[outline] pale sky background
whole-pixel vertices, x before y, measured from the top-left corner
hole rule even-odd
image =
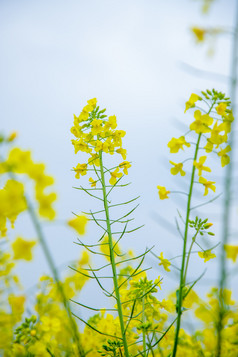
[[[90,200],[81,192],[76,191],[71,187],[78,184],[70,170],[80,159],[75,156],[71,142],[70,128],[73,121],[73,113],[78,115],[88,99],[96,97],[101,108],[106,107],[108,114],[117,116],[119,128],[127,131],[124,147],[128,150],[128,158],[133,164],[128,177],[132,184],[124,194],[124,200],[140,195],[140,206],[135,214],[137,224],[146,224],[142,230],[125,238],[122,246],[138,253],[155,244],[155,253],[164,252],[165,257],[170,258],[182,253],[181,239],[158,224],[157,215],[164,217],[173,224],[177,207],[183,212],[184,198],[178,197],[163,201],[159,200],[156,185],[165,185],[172,190],[180,180],[182,187],[187,187],[183,180],[170,175],[168,159],[176,161],[176,157],[169,155],[167,144],[171,137],[178,137],[186,131],[185,125],[191,122],[191,114],[184,115],[184,104],[192,92],[214,88],[228,93],[228,81],[220,77],[205,75],[195,75],[181,67],[183,62],[200,69],[229,76],[231,60],[231,34],[221,35],[214,45],[214,57],[208,57],[208,44],[196,45],[190,30],[190,26],[219,27],[231,30],[234,22],[235,0],[221,0],[215,2],[208,15],[201,14],[201,1],[120,0],[54,1],[0,0],[0,44],[1,52],[0,61],[1,71],[0,92],[1,130],[5,135],[17,130],[19,137],[16,144],[25,149],[32,149],[34,160],[46,162],[47,172],[55,177],[58,195],[57,210],[58,223],[53,225],[45,224],[45,233],[56,263],[66,271],[69,261],[78,257],[81,249],[72,242],[77,239],[75,233],[60,223],[72,216],[71,212],[79,213],[95,205],[94,200]],[[39,247],[35,250],[36,258],[34,263],[20,263],[18,268],[25,286],[29,288],[35,284],[41,274],[49,270]],[[207,291],[205,280],[210,284],[218,273],[216,261],[205,264],[195,257],[190,269],[190,277],[195,278],[207,267],[205,279],[197,286],[201,292]],[[168,275],[159,266],[152,256],[148,256],[145,265],[154,267],[149,277],[164,276],[161,296],[167,295],[177,283],[172,274]],[[214,230],[218,236],[208,246],[219,241],[219,215],[220,209],[219,201],[202,211],[214,223]],[[23,223],[18,222],[15,233],[31,239],[36,235],[26,217]],[[92,304],[96,291],[92,294],[89,286],[82,295],[82,300]],[[87,242],[98,233],[92,225],[83,239]],[[215,175],[221,177],[223,173],[217,159]],[[237,203],[233,210],[233,217],[237,220]],[[114,201],[122,199],[123,191]],[[217,193],[221,192],[222,187],[218,187]]]

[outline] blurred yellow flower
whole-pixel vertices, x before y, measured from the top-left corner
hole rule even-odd
[[[225,249],[227,259],[231,259],[235,264],[238,254],[238,245],[231,245],[225,244],[224,247],[224,251]]]
[[[27,241],[20,237],[19,237],[12,243],[12,247],[14,254],[13,259],[18,260],[22,259],[25,260],[29,261],[32,260],[32,248],[35,246],[36,242],[37,241]]]
[[[73,218],[67,222],[69,226],[76,230],[80,235],[84,235],[86,230],[86,225],[88,221],[88,219],[87,217],[83,215],[76,216],[78,217]]]

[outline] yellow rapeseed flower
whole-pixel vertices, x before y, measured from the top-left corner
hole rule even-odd
[[[199,257],[203,259],[204,259],[204,263],[205,263],[211,259],[215,258],[216,256],[215,254],[210,251],[212,250],[206,250],[202,252],[198,252]]]
[[[182,136],[177,139],[173,137],[170,141],[169,140],[168,146],[170,149],[170,153],[177,153],[180,149],[184,150],[183,146],[186,145],[184,146],[190,147],[190,144],[187,142],[186,141],[184,136]]]
[[[202,171],[211,172],[211,169],[208,167],[202,165],[206,162],[207,156],[202,156],[200,157],[198,162],[196,161],[194,161],[193,165],[197,168],[198,172],[199,177],[200,176],[202,175]]]
[[[173,165],[175,166],[173,167],[172,167],[170,171],[172,175],[177,175],[179,172],[181,176],[184,176],[186,174],[184,170],[183,169],[183,164],[181,163],[175,163],[171,161],[168,161]]]
[[[124,161],[118,165],[120,166],[118,167],[122,168],[125,175],[128,175],[128,168],[132,167],[131,166],[130,162],[126,161]]]
[[[213,117],[212,119],[208,114],[202,114],[200,110],[196,110],[194,113],[194,115],[195,121],[191,123],[190,128],[190,130],[194,130],[197,134],[203,133],[207,133],[211,131],[210,127],[208,126],[212,125],[213,121]]]
[[[79,179],[81,174],[81,176],[83,176],[87,174],[87,164],[82,164],[78,163],[76,167],[73,167],[73,168],[76,173],[75,178]]]
[[[161,200],[169,198],[168,195],[170,192],[171,191],[168,191],[165,187],[161,186],[158,185],[157,188],[159,190],[158,194],[159,192],[159,196]]]
[[[199,183],[203,184],[203,185],[205,189],[204,195],[205,197],[208,193],[208,189],[211,189],[214,193],[216,190],[216,188],[214,184],[216,182],[209,181],[204,178],[200,176],[199,179]]]
[[[115,185],[117,181],[118,178],[122,177],[123,174],[120,171],[119,173],[119,169],[118,167],[112,172],[110,172],[111,177],[109,181],[109,182],[111,185]]]
[[[195,103],[199,100],[202,100],[202,98],[196,94],[194,93],[192,93],[189,99],[185,104],[185,109],[184,113],[185,112],[189,109],[195,107]]]

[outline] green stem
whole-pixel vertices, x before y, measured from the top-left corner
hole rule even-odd
[[[193,238],[192,237],[192,241],[188,252],[187,257],[186,265],[184,275],[184,281],[186,285],[187,270],[188,271],[189,260],[191,255],[192,248],[196,240],[196,238],[199,232],[199,230],[197,230],[197,231]]]
[[[107,230],[109,243],[110,255],[111,264],[113,276],[114,289],[116,296],[117,303],[117,307],[120,324],[122,337],[123,341],[124,351],[126,357],[129,357],[129,353],[127,343],[124,324],[123,316],[122,307],[119,290],[118,286],[117,273],[114,254],[113,245],[112,235],[110,221],[109,210],[107,196],[104,173],[102,155],[102,151],[99,151],[100,166],[101,182],[102,182],[103,196],[104,206],[106,218]]]
[[[192,170],[192,174],[191,175],[189,192],[187,204],[186,218],[185,225],[184,241],[183,248],[183,252],[181,268],[180,273],[180,279],[179,294],[177,308],[177,313],[178,317],[176,326],[175,339],[172,357],[176,356],[178,341],[179,334],[181,321],[182,310],[183,290],[183,289],[185,285],[184,275],[184,271],[186,255],[186,251],[188,232],[188,228],[190,212],[190,208],[192,195],[194,180],[195,172],[196,168],[193,164]],[[195,161],[197,158],[200,141],[201,137],[201,132],[198,136],[198,140],[197,141],[193,160]]]
[[[65,308],[67,313],[73,334],[73,339],[76,344],[78,352],[79,357],[83,357],[86,355],[85,354],[82,347],[81,346],[77,327],[76,323],[72,316],[70,308],[69,303],[65,295],[59,276],[49,249],[45,240],[41,226],[37,216],[32,205],[30,201],[26,196],[26,200],[29,214],[32,220],[35,229],[37,233],[38,239],[42,248],[48,264],[52,273],[62,299]]]

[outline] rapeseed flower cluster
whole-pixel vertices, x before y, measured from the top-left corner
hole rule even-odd
[[[90,167],[94,166],[99,167],[100,165],[99,152],[107,153],[111,155],[118,154],[122,156],[123,161],[117,166],[110,170],[110,175],[109,184],[113,186],[122,177],[123,173],[127,176],[128,170],[131,166],[130,162],[126,161],[127,151],[122,146],[122,138],[125,136],[126,132],[122,130],[117,130],[117,123],[116,116],[109,116],[105,115],[105,109],[100,110],[95,97],[87,102],[88,103],[83,109],[79,116],[74,115],[74,124],[70,132],[77,138],[72,140],[72,142],[76,155],[79,151],[90,155],[86,163],[78,163],[74,170],[76,173],[75,177],[78,179],[82,176],[84,176],[90,171]],[[99,179],[90,177],[89,180],[91,187],[95,187]]]

